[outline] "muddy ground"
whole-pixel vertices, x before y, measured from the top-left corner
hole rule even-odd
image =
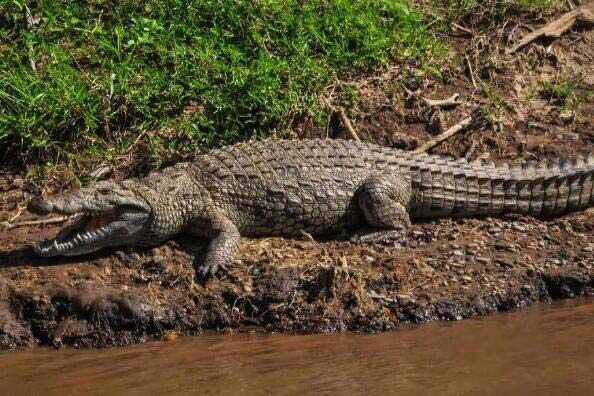
[[[0,229],[0,347],[10,349],[35,345],[107,346],[141,342],[152,338],[173,339],[179,334],[193,334],[210,328],[225,331],[325,332],[346,330],[381,331],[433,320],[457,320],[525,306],[534,302],[594,294],[594,209],[547,221],[512,216],[502,219],[439,220],[413,225],[407,246],[365,246],[337,240],[321,241],[280,239],[244,240],[240,255],[230,270],[203,284],[195,280],[193,263],[202,259],[205,246],[185,236],[150,250],[128,249],[105,251],[90,256],[67,259],[37,259],[28,248],[33,242],[56,235],[60,224]],[[420,75],[415,64],[395,66],[381,76],[342,82],[328,90],[328,99],[342,105],[345,85],[358,91],[356,103],[345,107],[361,139],[410,150],[472,113],[481,114],[479,123],[436,147],[431,152],[458,158],[499,160],[526,159],[594,152],[594,34],[591,29],[577,27],[558,40],[537,42],[510,56],[504,50],[529,30],[561,15],[513,15],[499,26],[483,29],[480,21],[458,20],[459,27],[442,33],[451,44],[449,59],[438,72]],[[0,176],[0,222],[26,221],[35,217],[20,210],[40,188],[19,171]],[[314,129],[306,122],[295,126],[297,136],[349,137],[338,116],[330,118],[326,129]],[[447,97],[458,92],[464,102],[455,109],[434,113],[424,108],[421,97],[436,99]],[[68,181],[58,178],[48,181],[46,190],[68,187]],[[134,171],[125,169],[111,177],[122,177]]]

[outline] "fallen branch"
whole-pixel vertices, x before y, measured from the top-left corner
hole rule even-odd
[[[579,22],[586,24],[594,24],[594,1],[592,1],[566,13],[556,20],[528,34],[515,45],[506,51],[509,54],[513,53],[534,41],[542,37],[549,38],[558,38]]]
[[[61,223],[66,221],[71,218],[68,216],[59,216],[61,217],[56,217],[44,219],[28,221],[24,221],[16,223],[10,223],[6,221],[0,224],[4,230],[9,230],[20,227],[41,225]]]
[[[468,128],[473,122],[473,117],[469,116],[450,128],[448,130],[427,142],[412,152],[416,154],[423,153],[436,146],[442,142],[446,140],[452,136]]]

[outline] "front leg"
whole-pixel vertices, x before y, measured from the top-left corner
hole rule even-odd
[[[198,232],[205,236],[210,241],[204,262],[198,266],[197,271],[198,275],[204,278],[210,275],[214,275],[219,267],[227,268],[234,258],[239,248],[240,240],[240,234],[235,224],[221,212],[214,210],[209,212],[207,217],[202,221],[192,225],[203,229]]]

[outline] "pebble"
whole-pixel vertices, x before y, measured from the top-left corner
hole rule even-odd
[[[575,112],[571,110],[563,110],[559,115],[559,119],[565,123],[569,123],[573,121],[575,117]],[[564,137],[570,133],[566,133],[565,132]],[[574,134],[572,135],[576,135],[578,134]]]
[[[579,140],[579,136],[577,133],[569,132],[568,133],[564,133],[562,136],[564,140],[573,141],[577,141]]]
[[[500,259],[502,258],[494,260],[496,263],[503,267],[509,267],[509,268],[513,267],[513,263],[510,260],[506,259]]]
[[[527,228],[526,226],[518,224],[513,224],[512,227],[515,231],[518,231],[525,232]]]
[[[480,263],[483,264],[488,264],[492,261],[488,258],[484,257],[477,257],[475,260]]]
[[[396,296],[400,304],[407,304],[411,302],[414,302],[414,300],[410,295],[406,294],[397,294]]]

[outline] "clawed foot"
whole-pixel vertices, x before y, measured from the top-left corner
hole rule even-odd
[[[383,230],[379,231],[362,233],[358,233],[352,236],[350,239],[351,242],[361,244],[383,244],[387,245],[392,244],[398,244],[402,246],[406,245],[408,242],[408,235],[407,230]]]
[[[212,277],[216,276],[217,272],[222,271],[227,273],[227,269],[225,266],[218,264],[210,264],[204,262],[195,265],[197,278],[205,281]]]

